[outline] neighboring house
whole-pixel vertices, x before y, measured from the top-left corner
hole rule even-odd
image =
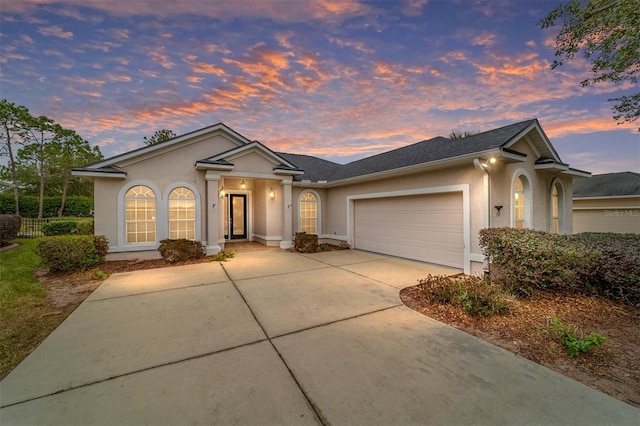
[[[573,198],[573,233],[587,232],[640,233],[640,174],[632,172],[622,172],[594,175],[589,179],[576,181],[574,185]]]
[[[477,239],[481,228],[509,226],[564,233],[572,233],[572,180],[577,177],[589,177],[589,173],[573,169],[562,162],[537,120],[530,120],[456,140],[438,137],[343,165],[306,155],[274,152],[257,141],[250,141],[224,124],[218,124],[76,169],[72,174],[93,180],[95,192],[95,232],[108,236],[111,252],[155,250],[162,239],[188,238],[203,241],[209,254],[223,250],[225,242],[242,239],[289,249],[296,232],[314,233],[328,242],[346,241],[354,248],[460,268],[468,273],[482,270],[484,258]]]

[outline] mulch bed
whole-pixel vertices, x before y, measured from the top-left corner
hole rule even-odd
[[[528,299],[518,299],[512,313],[506,316],[482,317],[472,317],[460,308],[448,305],[430,304],[415,286],[401,290],[401,298],[407,306],[432,318],[448,324],[535,362],[545,366],[632,405],[640,408],[640,311],[630,306],[617,304],[605,298],[570,294],[539,293]],[[588,334],[594,332],[604,335],[607,339],[602,347],[573,358],[566,353],[565,348],[551,338],[546,327],[557,316],[563,323],[578,329],[578,333]]]

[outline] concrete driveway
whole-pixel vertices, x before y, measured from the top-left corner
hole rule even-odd
[[[1,384],[0,424],[38,424],[147,424],[151,425],[222,424],[278,425],[282,424],[385,425],[432,424],[640,424],[640,410],[490,344],[406,308],[399,299],[399,290],[430,274],[451,274],[459,271],[354,250],[303,255],[274,249],[241,253],[226,263],[208,263],[112,275]]]

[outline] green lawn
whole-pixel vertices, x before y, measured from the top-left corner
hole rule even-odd
[[[21,245],[14,249],[0,253],[0,305],[2,309],[3,315],[8,313],[20,306],[21,299],[28,298],[44,298],[45,294],[44,287],[34,275],[33,273],[38,267],[40,260],[35,251],[37,239],[18,239],[14,241]]]
[[[40,259],[35,252],[37,239],[16,239],[19,247],[0,253],[0,379],[7,375],[13,368],[44,340],[49,333],[61,322],[60,315],[47,315],[51,310],[46,298],[46,293],[43,286],[33,273],[38,268]]]

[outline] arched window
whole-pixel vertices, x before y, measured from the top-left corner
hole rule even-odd
[[[557,234],[564,232],[564,208],[563,210],[564,202],[564,193],[563,188],[559,181],[552,184],[551,197],[551,227],[550,231]]]
[[[129,189],[125,196],[125,202],[126,244],[133,244],[151,243],[156,242],[156,199],[155,194],[151,188],[141,185],[137,185]]]
[[[301,232],[305,232],[309,234],[318,234],[318,199],[314,193],[310,192],[305,192],[300,196],[299,207],[299,213],[300,221],[299,227]]]
[[[169,194],[168,203],[169,233],[169,239],[184,239],[195,240],[196,216],[196,198],[194,194],[190,189],[183,187],[177,187]]]
[[[514,192],[514,227],[520,229],[525,228],[525,205],[526,203],[524,189],[524,185],[520,176],[516,181]]]
[[[531,228],[532,226],[532,204],[531,189],[528,178],[525,174],[518,174],[513,184],[513,201],[512,222],[512,226],[518,229]]]

